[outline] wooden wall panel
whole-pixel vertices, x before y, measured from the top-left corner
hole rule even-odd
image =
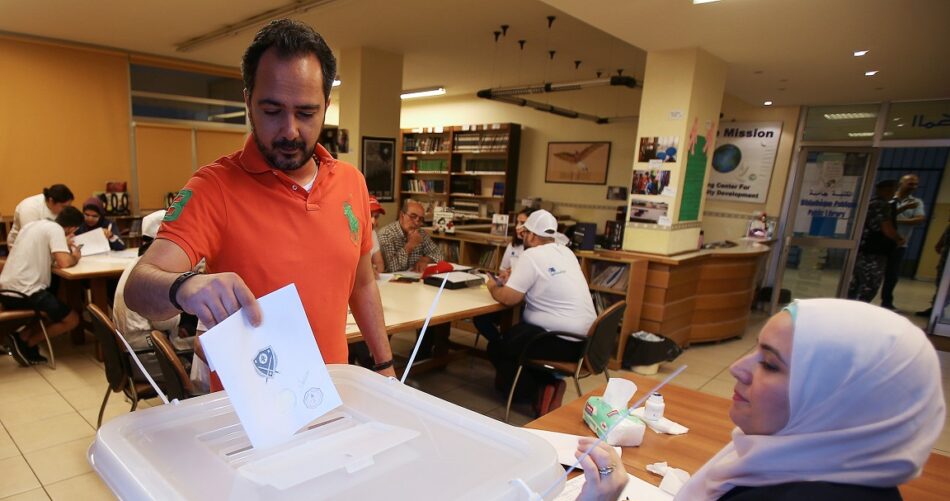
[[[219,158],[230,154],[242,148],[244,144],[246,133],[242,132],[199,130],[196,133],[197,148],[196,155],[198,168],[213,162]]]
[[[141,212],[164,208],[166,193],[176,192],[182,188],[192,174],[192,146],[191,129],[186,127],[155,126],[138,124],[136,128],[136,152],[139,193],[139,204]]]

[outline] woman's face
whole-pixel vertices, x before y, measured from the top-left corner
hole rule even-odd
[[[98,213],[94,210],[84,210],[83,212],[85,224],[90,227],[94,227],[98,225],[100,217]]]
[[[516,236],[520,239],[524,239],[524,228],[523,226],[526,221],[528,217],[527,215],[520,213],[516,217],[516,221],[515,232]]]
[[[731,374],[737,379],[729,415],[732,420],[746,435],[770,435],[778,432],[787,424],[790,412],[788,395],[793,329],[792,316],[787,312],[781,312],[770,319],[760,332],[757,346],[754,351],[735,362],[730,369]]]

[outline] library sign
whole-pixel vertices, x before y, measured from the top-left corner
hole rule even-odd
[[[717,141],[712,160],[712,168],[707,184],[707,199],[754,203],[765,203],[766,201],[782,128],[782,122],[732,122],[722,124],[717,134]]]

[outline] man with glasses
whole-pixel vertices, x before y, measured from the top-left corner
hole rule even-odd
[[[417,201],[406,199],[399,215],[398,220],[388,225],[379,231],[378,236],[385,265],[385,272],[394,272],[410,270],[418,272],[422,272],[428,265],[442,260],[442,254],[439,248],[421,228],[424,223],[425,212],[423,206]]]

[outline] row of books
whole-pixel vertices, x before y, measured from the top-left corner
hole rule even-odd
[[[445,193],[445,180],[405,179],[403,185],[404,190],[408,191],[419,192]]]
[[[592,298],[597,315],[600,315],[605,310],[618,301],[623,300],[622,296],[607,294],[594,291],[596,292],[592,292]]]
[[[481,172],[504,173],[506,169],[506,159],[490,158],[467,158],[463,164],[463,170],[466,172]]]
[[[407,156],[404,169],[408,171],[425,172],[448,172],[448,161],[445,159],[419,159],[414,156]]]
[[[457,152],[503,152],[507,150],[509,138],[507,132],[499,132],[487,133],[462,133],[454,135],[454,143],[453,150]]]
[[[440,245],[444,260],[454,263],[460,262],[459,251],[459,242],[450,242],[442,241]]]
[[[499,247],[494,247],[494,246],[490,249],[483,250],[479,256],[478,265],[479,268],[488,269],[493,269],[496,259]]]
[[[591,274],[590,285],[595,286],[615,289],[624,290],[627,282],[627,278],[629,274],[629,266],[624,264],[612,264],[607,266],[599,265],[594,265]]]
[[[445,152],[449,151],[449,144],[448,137],[441,135],[406,135],[404,138],[403,150],[407,152],[420,152],[424,153]]]

